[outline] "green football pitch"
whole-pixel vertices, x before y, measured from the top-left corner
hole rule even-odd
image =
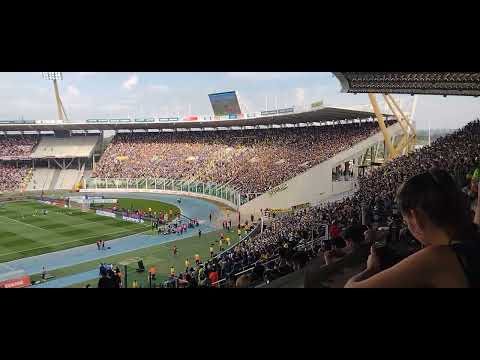
[[[26,200],[0,204],[0,263],[13,260],[95,243],[98,240],[109,240],[138,233],[142,233],[150,230],[150,225],[132,223],[106,217],[99,216],[92,212],[85,212],[75,209],[65,209],[40,203],[33,200]],[[124,203],[142,210],[144,206],[163,211],[171,209],[176,213],[180,212],[178,207],[154,201],[151,202],[140,200],[141,204],[135,199],[122,199]],[[43,215],[42,209],[48,210],[47,215]]]

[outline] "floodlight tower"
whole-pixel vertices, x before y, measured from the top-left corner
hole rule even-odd
[[[53,81],[58,114],[59,121],[63,122],[65,117],[66,121],[68,118],[59,94],[58,86],[57,81],[59,80],[63,80],[63,76],[61,72],[43,72],[42,74],[44,79],[46,80]]]

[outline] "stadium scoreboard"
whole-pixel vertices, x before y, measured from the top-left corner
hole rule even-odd
[[[209,95],[210,100],[215,116],[220,116],[239,115],[242,113],[239,102],[237,92],[235,91],[226,92],[210,94]]]

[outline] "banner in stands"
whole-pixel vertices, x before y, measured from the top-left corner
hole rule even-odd
[[[126,221],[137,223],[144,223],[144,220],[143,219],[133,218],[125,216],[122,216],[122,218],[125,222]]]
[[[214,116],[219,116],[238,115],[242,113],[240,106],[238,98],[236,91],[231,91],[229,92],[217,93],[208,95],[214,112]]]
[[[271,196],[275,196],[274,195],[287,189],[288,188],[288,184],[284,183],[276,187],[269,191],[268,190],[268,194]]]
[[[303,203],[305,204],[301,204],[294,206],[292,206],[292,210],[296,211],[297,210],[308,208],[312,207],[310,203]]]
[[[0,124],[35,124],[35,121],[33,120],[0,120]]]
[[[188,116],[187,116],[183,118],[183,121],[196,121],[198,120],[198,116],[192,115]]]
[[[291,108],[279,109],[278,112],[279,114],[288,113],[292,113],[294,112],[294,108],[293,107]]]
[[[89,123],[107,123],[110,121],[107,119],[87,119],[86,122]]]
[[[269,115],[273,115],[278,114],[278,111],[276,110],[271,110],[269,111],[263,111],[260,113],[262,116]]]
[[[0,282],[0,288],[22,288],[27,287],[31,285],[31,281],[29,276],[27,275],[26,275],[16,279],[11,279],[3,281]]]
[[[82,204],[96,203],[105,204],[105,203],[109,204],[113,204],[118,202],[118,199],[106,199],[102,196],[90,196],[87,195],[83,196],[73,196],[68,198],[73,202],[79,203]]]
[[[127,123],[131,122],[131,119],[110,119],[109,122],[112,123]]]
[[[116,215],[114,213],[105,211],[97,210],[96,209],[96,214],[100,216],[104,216],[114,218],[116,218]]]
[[[177,117],[174,117],[170,118],[158,118],[158,121],[161,122],[175,122],[179,121],[179,118]]]
[[[139,118],[137,118],[133,121],[138,122],[155,122],[155,119],[153,118],[143,118],[145,119]]]

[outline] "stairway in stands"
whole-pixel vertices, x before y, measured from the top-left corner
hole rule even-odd
[[[56,190],[73,190],[78,182],[80,182],[84,175],[85,171],[85,166],[82,166],[81,170],[75,169],[69,169],[65,170],[55,169],[38,168],[34,170],[30,180],[26,188],[29,191],[43,191],[47,190],[51,191]]]
[[[53,169],[53,174],[52,179],[48,188],[48,190],[52,191],[55,190],[56,185],[60,176],[61,170],[57,169],[55,169],[54,171]]]

